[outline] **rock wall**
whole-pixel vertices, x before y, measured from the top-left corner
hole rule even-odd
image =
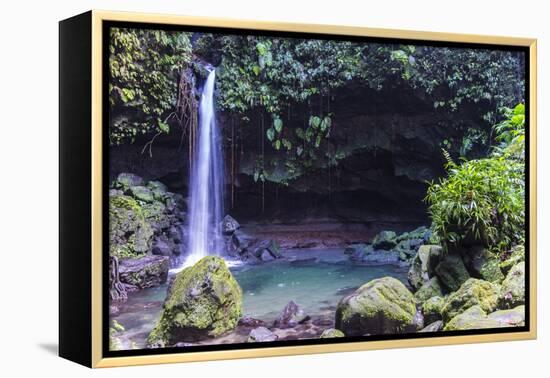
[[[309,169],[295,173],[291,180],[284,163],[288,157],[284,151],[275,151],[264,136],[265,161],[270,163],[267,180],[263,185],[254,180],[254,169],[261,152],[259,120],[260,115],[253,113],[248,124],[235,124],[228,114],[217,114],[224,135],[228,182],[231,162],[230,139],[233,131],[237,146],[234,155],[234,207],[231,212],[241,221],[262,220],[289,222],[311,218],[323,218],[352,222],[365,222],[375,213],[380,220],[389,220],[409,215],[410,220],[425,223],[425,205],[423,201],[426,191],[426,182],[444,174],[444,160],[441,149],[444,140],[460,140],[467,127],[487,130],[487,123],[471,115],[484,112],[464,105],[460,113],[451,113],[434,109],[433,105],[408,90],[396,88],[384,91],[375,91],[351,85],[335,91],[331,96],[330,111],[333,115],[330,139],[322,142],[319,151],[320,157],[330,149],[332,155],[338,155],[338,164],[329,168],[327,159],[321,158]],[[151,137],[139,137],[134,144],[110,147],[111,180],[121,172],[132,172],[148,180],[158,180],[168,185],[169,190],[186,195],[187,189],[189,156],[187,138],[180,128],[174,127],[169,134],[157,137],[149,150],[142,150]],[[284,121],[287,128],[303,127],[305,118],[319,105],[314,102],[307,104],[296,104]],[[450,152],[456,157],[458,147],[453,145]],[[472,155],[480,155],[485,151],[473,149]],[[226,199],[231,198],[228,184]]]

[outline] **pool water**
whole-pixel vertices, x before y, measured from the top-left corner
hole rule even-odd
[[[362,265],[350,262],[341,249],[337,250],[284,251],[285,259],[258,265],[238,265],[231,268],[233,274],[243,290],[243,308],[244,316],[248,316],[271,323],[291,299],[300,305],[309,316],[333,319],[336,306],[339,300],[370,280],[387,276],[391,276],[407,284],[407,268],[391,265]],[[147,337],[160,315],[167,287],[161,286],[129,294],[128,300],[119,305],[119,313],[112,317],[125,327],[124,338],[137,347],[143,347]]]

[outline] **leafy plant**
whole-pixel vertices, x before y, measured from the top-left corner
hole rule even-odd
[[[496,139],[501,141],[506,146],[496,148],[490,157],[476,160],[465,161],[461,164],[457,164],[451,160],[450,155],[444,151],[447,160],[446,167],[449,176],[436,183],[431,183],[426,196],[432,221],[432,231],[445,246],[467,244],[482,244],[497,251],[502,251],[524,239],[525,200],[524,165],[522,161],[516,158],[516,154],[502,153],[512,147],[516,153],[519,148],[517,144],[521,142],[525,123],[518,117],[523,109],[519,105],[514,112],[506,112],[507,119],[495,127],[497,134]]]
[[[503,111],[505,119],[494,127],[494,129],[497,134],[496,140],[500,142],[500,145],[496,149],[495,153],[502,156],[524,160],[525,138],[525,108],[524,104],[518,104],[514,109],[504,108]]]
[[[109,51],[109,100],[112,111],[111,115],[109,135],[111,144],[115,145],[134,141],[137,135],[155,132],[169,133],[170,129],[168,121],[176,104],[178,83],[178,78],[191,60],[191,45],[188,33],[141,29],[117,28],[111,28]]]

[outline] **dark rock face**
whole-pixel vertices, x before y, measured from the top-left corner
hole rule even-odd
[[[165,256],[160,256],[148,255],[144,257],[135,259],[122,259],[119,263],[119,271],[120,281],[131,289],[142,289],[157,286],[166,283],[169,267],[169,258]]]
[[[254,179],[254,165],[260,153],[257,141],[257,130],[253,128],[239,128],[239,137],[243,142],[242,153],[237,154],[235,165],[236,208],[233,216],[242,221],[263,218],[279,218],[284,222],[289,219],[305,219],[319,215],[351,221],[368,221],[369,214],[378,213],[387,218],[398,216],[405,208],[416,221],[425,219],[425,204],[422,200],[425,194],[426,182],[444,174],[441,144],[445,139],[461,140],[464,132],[448,126],[453,119],[460,119],[464,127],[486,128],[484,121],[471,115],[480,113],[465,108],[450,120],[447,112],[435,110],[432,103],[417,97],[414,92],[395,89],[376,91],[350,82],[345,88],[337,89],[332,98],[330,108],[333,113],[331,134],[318,151],[319,157],[330,151],[338,159],[338,167],[328,166],[328,159],[318,158],[311,169],[291,173],[285,166],[284,154],[267,147],[264,160],[276,162],[269,170],[265,184],[265,213],[259,214],[260,185]],[[146,180],[161,180],[171,191],[186,192],[189,167],[189,153],[187,143],[181,143],[182,137],[180,128],[171,128],[170,133],[161,135],[155,139],[149,155],[142,154],[143,146],[152,139],[150,135],[138,136],[134,144],[110,147],[112,180],[121,172],[133,172]],[[285,128],[293,129],[303,126],[307,105],[297,104],[285,120]],[[219,113],[219,123],[224,134],[230,133],[231,117],[227,114]],[[291,175],[297,175],[284,187],[279,184]],[[254,122],[261,116],[252,112],[251,118]],[[132,187],[142,185],[138,180],[130,182]],[[458,143],[450,150],[459,148]]]
[[[440,282],[448,291],[457,291],[461,286],[465,282],[470,278],[470,276],[466,268],[460,255],[455,253],[449,254],[436,266],[435,270]]]

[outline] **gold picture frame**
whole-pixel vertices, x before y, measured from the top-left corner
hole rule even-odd
[[[346,26],[255,21],[138,13],[115,12],[95,10],[88,13],[90,25],[91,69],[90,75],[91,97],[90,109],[91,121],[90,149],[91,153],[90,182],[91,203],[90,255],[90,321],[90,358],[86,364],[94,368],[167,363],[305,354],[413,347],[535,339],[537,335],[537,267],[536,263],[537,209],[537,149],[536,145],[537,103],[537,39],[386,29]],[[214,27],[281,32],[296,32],[317,34],[402,39],[423,41],[452,42],[526,47],[529,52],[528,83],[529,95],[529,200],[529,271],[529,330],[524,332],[502,333],[412,338],[407,339],[333,343],[316,345],[284,346],[259,348],[115,357],[103,356],[103,262],[103,237],[104,205],[103,172],[105,168],[103,160],[103,116],[104,112],[103,61],[104,47],[103,24],[107,21]]]

